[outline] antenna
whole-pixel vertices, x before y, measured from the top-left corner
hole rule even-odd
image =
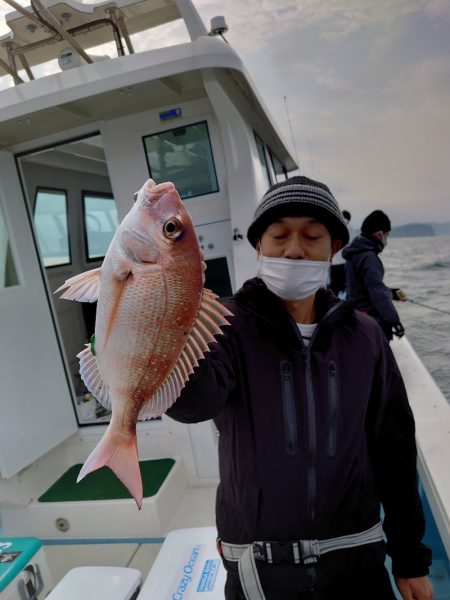
[[[309,140],[307,141],[309,150],[310,158],[311,170],[311,174],[314,178],[315,177],[314,166],[312,151],[312,147],[311,140]]]
[[[226,39],[223,34],[228,31],[228,26],[223,16],[216,16],[211,19],[211,30],[208,36],[219,36],[227,43],[228,43]]]
[[[286,96],[283,96],[284,101],[285,105],[289,128],[292,140],[293,147],[295,156],[295,160],[299,166],[299,162],[295,138],[293,134],[293,130],[289,112]]]

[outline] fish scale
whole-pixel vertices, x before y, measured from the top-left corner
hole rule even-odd
[[[137,200],[116,231],[101,267],[76,276],[66,281],[56,292],[63,292],[61,298],[81,301],[98,302],[95,330],[95,356],[89,344],[79,355],[81,376],[87,387],[101,404],[112,411],[111,421],[103,437],[83,465],[78,480],[102,466],[109,466],[129,490],[140,509],[143,496],[136,441],[136,422],[161,415],[176,401],[194,368],[227,321],[231,313],[217,301],[217,296],[203,287],[203,269],[202,256],[189,214],[172,183],[156,184],[149,179],[138,194]]]

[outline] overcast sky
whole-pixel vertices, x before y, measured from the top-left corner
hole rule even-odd
[[[251,76],[288,143],[293,146],[284,100],[285,95],[302,174],[324,181],[329,185],[343,208],[347,208],[354,216],[355,226],[372,209],[379,208],[388,212],[395,224],[417,221],[450,221],[450,0],[249,0],[225,0],[217,1],[197,0],[196,4],[206,23],[214,14],[224,14],[229,26],[227,39],[243,58]]]
[[[356,227],[368,212],[376,208],[387,211],[395,225],[416,221],[450,221],[450,0],[193,0],[208,28],[211,16],[224,15],[230,28],[225,37],[242,58],[253,81],[286,142],[298,158],[302,173],[328,183],[342,207],[353,213],[353,222]],[[170,30],[174,40],[183,39],[179,30],[175,27]],[[148,44],[146,36],[135,43],[142,50]]]

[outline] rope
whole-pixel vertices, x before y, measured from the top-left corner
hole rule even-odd
[[[443,310],[436,307],[430,306],[408,298],[406,301],[426,308],[440,312],[447,315],[450,315],[450,312],[448,311]]]

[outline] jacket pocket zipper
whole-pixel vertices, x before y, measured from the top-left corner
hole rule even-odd
[[[297,454],[298,447],[297,432],[297,426],[294,391],[292,376],[292,369],[290,363],[287,361],[282,361],[281,365],[282,377],[283,416],[284,416],[285,441],[287,454],[292,456]]]
[[[328,389],[329,413],[329,428],[328,439],[327,456],[334,456],[336,453],[337,422],[337,398],[338,394],[337,385],[337,374],[336,365],[332,360],[329,364]]]

